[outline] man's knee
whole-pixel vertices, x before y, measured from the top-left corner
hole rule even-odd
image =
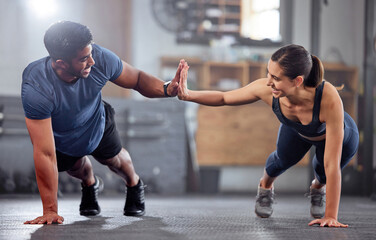
[[[86,156],[85,156],[76,161],[76,162],[71,169],[67,170],[67,172],[71,175],[77,173],[79,173],[88,169],[91,169],[92,167],[91,163],[88,157]]]
[[[123,164],[132,164],[132,162],[129,154],[123,147],[120,152],[115,156],[111,158],[103,160],[104,159],[97,159],[99,162],[110,167],[119,167]]]

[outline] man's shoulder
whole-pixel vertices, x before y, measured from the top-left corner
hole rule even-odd
[[[24,70],[22,76],[24,81],[26,80],[24,79],[34,78],[38,78],[45,77],[47,73],[47,63],[49,59],[49,57],[45,57],[30,63]]]
[[[97,44],[92,44],[93,52],[92,50],[94,60],[99,61],[103,61],[103,62],[116,60],[120,58],[112,51],[108,49]]]
[[[49,73],[48,65],[50,57],[46,57],[35,61],[29,64],[25,69],[22,75],[22,96],[29,94],[39,93],[46,96],[52,96],[54,89],[51,79],[48,79],[51,77]]]
[[[104,47],[97,45],[98,44],[94,44],[92,45],[93,49],[92,53],[95,64],[93,67],[96,70],[91,73],[94,77],[94,75],[99,74],[100,75],[102,79],[111,80],[116,79],[120,74],[122,70],[122,62],[120,58],[115,53],[108,49]]]

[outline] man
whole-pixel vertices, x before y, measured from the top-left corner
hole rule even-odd
[[[58,213],[57,193],[58,189],[58,172],[66,171],[70,175],[82,181],[82,198],[80,206],[80,214],[85,216],[100,214],[100,208],[97,201],[98,192],[104,186],[101,179],[94,175],[91,163],[87,155],[91,155],[98,161],[107,166],[114,172],[124,179],[127,187],[127,194],[124,209],[124,215],[131,216],[140,216],[145,213],[144,192],[143,182],[135,172],[129,153],[122,147],[116,128],[114,120],[114,111],[110,105],[102,101],[101,90],[108,80],[121,87],[133,89],[150,98],[177,96],[177,88],[183,61],[179,64],[176,75],[172,81],[166,83],[131,66],[122,60],[112,52],[93,43],[93,38],[89,28],[76,22],[62,21],[54,24],[45,32],[44,43],[49,55],[28,65],[23,73],[22,92],[22,100],[26,118],[26,123],[33,146],[34,158],[37,182],[43,206],[43,216],[24,222],[28,224],[61,223],[65,220]]]

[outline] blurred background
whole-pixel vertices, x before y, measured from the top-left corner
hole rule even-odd
[[[190,66],[188,83],[190,89],[218,89],[226,91],[243,86],[266,75],[266,63],[273,52],[281,46],[292,43],[302,45],[324,62],[326,80],[344,88],[340,93],[346,110],[357,122],[360,132],[360,147],[358,153],[343,172],[343,194],[364,196],[376,198],[376,157],[374,152],[375,122],[375,99],[376,89],[374,84],[376,61],[375,47],[376,25],[376,2],[372,0],[105,0],[0,0],[0,193],[37,193],[31,144],[25,125],[20,98],[21,75],[24,68],[31,62],[47,55],[43,42],[43,36],[49,25],[59,20],[76,21],[88,26],[92,31],[95,42],[113,51],[121,58],[135,67],[167,81],[173,79],[180,58],[186,59]],[[123,90],[109,82],[103,90],[103,97],[112,104],[117,112],[116,121],[125,147],[131,154],[136,170],[147,184],[149,193],[181,195],[188,193],[215,194],[255,192],[267,157],[274,150],[279,124],[270,108],[262,103],[233,107],[207,107],[181,102],[177,99],[146,99],[135,91]],[[294,193],[307,191],[313,176],[309,153],[300,163],[283,174],[275,183],[277,192]],[[118,177],[93,160],[95,172],[105,180],[106,192],[124,193],[124,185]],[[80,192],[80,183],[61,172],[59,180],[59,194]]]

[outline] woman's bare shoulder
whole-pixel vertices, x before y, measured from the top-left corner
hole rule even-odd
[[[325,81],[325,84],[323,90],[323,99],[324,101],[329,100],[327,101],[338,99],[336,100],[340,99],[339,92],[338,88],[331,83],[327,81]]]
[[[253,83],[256,90],[257,88],[257,94],[260,99],[269,105],[273,104],[272,103],[272,92],[270,86],[267,85],[268,79],[266,78],[261,78],[257,80],[256,79]]]
[[[330,114],[339,114],[344,111],[343,110],[343,104],[337,89],[334,85],[329,82],[326,81],[324,86],[323,91],[321,102],[321,109],[324,114],[325,115]]]

